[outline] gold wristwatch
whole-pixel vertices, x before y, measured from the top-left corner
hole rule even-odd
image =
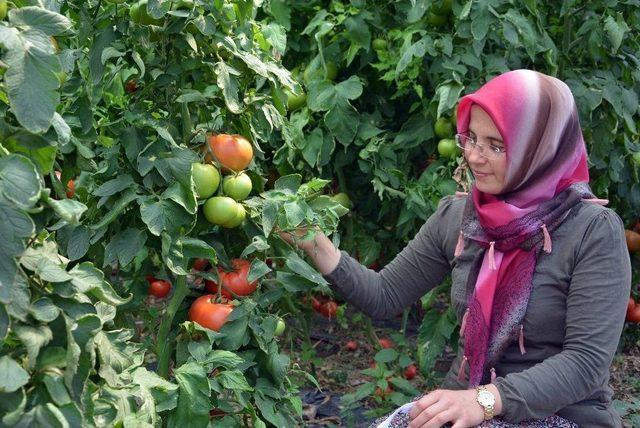
[[[475,388],[477,393],[476,400],[483,409],[484,413],[484,420],[488,420],[493,418],[494,414],[495,398],[493,394],[482,385]]]

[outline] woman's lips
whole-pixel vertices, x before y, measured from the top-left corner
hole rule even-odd
[[[483,173],[475,171],[472,170],[474,177],[478,178],[482,178],[487,177],[492,174],[487,173]]]

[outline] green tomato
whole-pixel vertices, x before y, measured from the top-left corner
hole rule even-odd
[[[283,319],[281,318],[279,318],[274,332],[274,336],[279,336],[283,334],[285,329],[286,325]]]
[[[294,111],[300,108],[306,104],[307,96],[305,92],[301,90],[299,94],[294,93],[287,90],[286,92],[287,98],[287,107],[289,111]]]
[[[443,117],[437,120],[434,126],[435,133],[438,138],[445,138],[449,137],[453,135],[453,131],[454,129],[452,123],[447,119]]]
[[[352,204],[348,194],[344,193],[343,191],[332,196],[331,198],[335,201],[339,203],[344,207],[348,209],[352,208]]]
[[[7,15],[8,8],[7,1],[8,0],[0,0],[0,20],[4,20]]]
[[[203,207],[203,212],[205,217],[210,223],[218,225],[224,225],[235,220],[238,212],[237,205],[240,205],[230,197],[223,196],[211,197],[206,201]]]
[[[374,50],[383,50],[387,48],[388,44],[386,40],[379,38],[372,40],[372,46]]]
[[[438,144],[437,149],[439,154],[443,157],[454,158],[457,154],[457,148],[454,139],[441,139]]]
[[[221,225],[226,228],[234,228],[240,226],[244,220],[246,216],[246,212],[244,208],[241,204],[237,203],[236,204],[236,210],[235,217],[231,220]]]
[[[436,13],[440,15],[449,15],[452,10],[452,6],[453,0],[441,0],[439,1],[438,1],[434,4],[433,9],[434,13]]]
[[[209,164],[193,163],[192,166],[192,174],[197,194],[199,199],[206,199],[213,195],[216,190],[218,189],[220,181],[220,173],[214,166]]]
[[[252,189],[252,183],[250,177],[244,173],[239,174],[225,177],[223,181],[223,190],[226,195],[229,196],[235,200],[238,201],[244,200],[250,193]]]
[[[433,26],[437,27],[441,27],[446,25],[448,21],[448,17],[444,15],[440,15],[435,13],[429,12],[427,18],[427,22]]]
[[[143,25],[154,25],[159,26],[163,24],[163,20],[159,19],[155,19],[148,14],[147,6],[148,0],[141,0],[138,2],[131,6],[129,13],[132,21],[138,24]]]
[[[316,68],[312,68],[311,65],[306,68],[303,75],[303,78],[306,83],[309,83],[314,80],[324,77],[326,80],[333,81],[336,79],[338,72],[337,66],[332,62],[326,62],[326,74],[324,68],[321,64]]]

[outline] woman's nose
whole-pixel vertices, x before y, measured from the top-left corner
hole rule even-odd
[[[469,151],[465,151],[468,164],[469,163],[478,164],[484,163],[488,160],[485,157],[480,154],[480,149],[479,147],[475,147],[474,149]]]

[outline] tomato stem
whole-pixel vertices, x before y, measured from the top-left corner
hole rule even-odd
[[[175,291],[168,305],[167,310],[159,328],[156,345],[156,351],[158,362],[157,373],[164,378],[168,378],[168,371],[170,359],[174,346],[173,340],[169,340],[169,334],[174,318],[184,299],[187,295],[189,291],[186,282],[186,276],[178,276],[176,282]]]

